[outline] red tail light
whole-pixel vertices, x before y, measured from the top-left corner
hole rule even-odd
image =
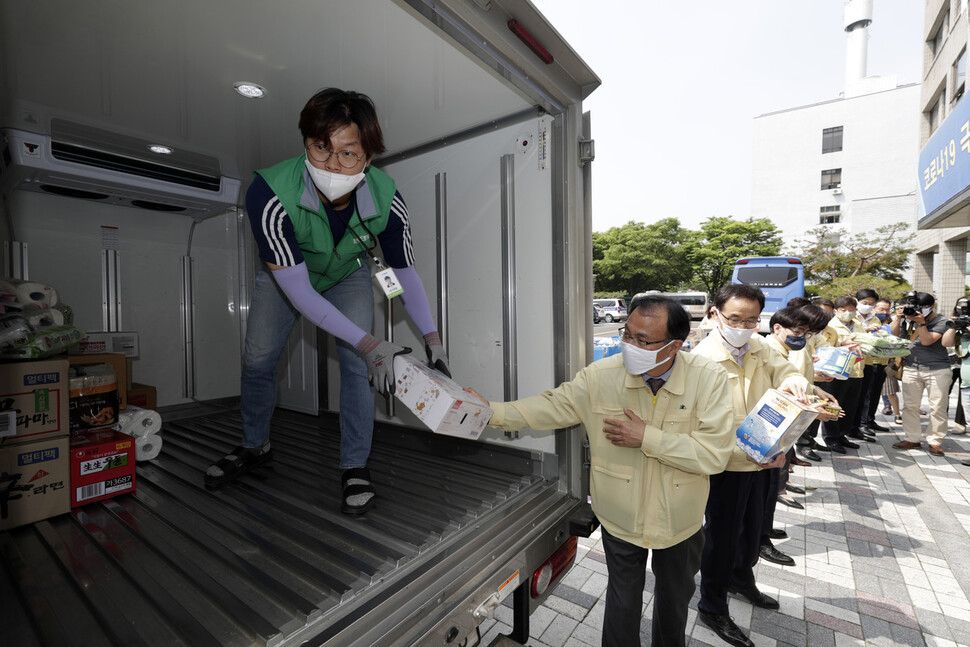
[[[551,583],[557,579],[575,560],[578,542],[576,536],[570,536],[557,551],[546,560],[533,574],[531,584],[531,597],[537,598],[544,594]]]

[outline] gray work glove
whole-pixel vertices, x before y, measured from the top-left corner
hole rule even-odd
[[[357,344],[356,349],[363,357],[367,364],[371,384],[381,393],[388,393],[393,394],[395,390],[395,378],[393,368],[393,360],[396,355],[411,353],[411,349],[378,339],[368,334]]]
[[[426,343],[426,350],[429,366],[438,371],[451,378],[450,371],[448,365],[448,359],[444,349],[438,332],[432,332],[424,336]]]

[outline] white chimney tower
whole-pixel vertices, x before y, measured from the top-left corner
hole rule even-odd
[[[847,34],[846,53],[845,85],[847,97],[855,93],[850,89],[867,77],[868,28],[872,21],[873,9],[873,0],[847,0],[844,6],[844,29]]]

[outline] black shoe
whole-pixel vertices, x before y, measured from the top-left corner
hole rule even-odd
[[[857,440],[861,440],[867,442],[876,442],[874,437],[870,437],[865,434],[860,430],[852,430],[846,434],[845,438],[852,438]],[[855,446],[858,447],[858,445]]]
[[[795,494],[804,495],[805,493],[805,489],[801,487],[791,483],[786,483],[785,487],[787,491],[791,492]]]
[[[799,455],[812,461],[819,462],[821,461],[821,457],[812,449],[802,449],[797,452]]]
[[[760,592],[753,583],[750,587],[743,588],[728,586],[728,593],[734,594],[744,598],[753,605],[761,608],[778,610],[780,606],[777,600]]]
[[[369,470],[365,468],[353,468],[345,470],[342,474],[343,497],[341,507],[341,511],[345,514],[354,516],[364,514],[374,506],[375,500],[375,491],[371,481]]]
[[[889,430],[888,427],[881,425],[875,421],[869,421],[866,426],[869,430],[875,431],[884,432]]]
[[[860,427],[859,430],[864,436],[875,438],[876,435],[874,431],[866,427]]]
[[[698,616],[701,621],[718,635],[725,642],[736,647],[754,647],[754,643],[750,640],[740,627],[736,625],[730,616],[709,614],[702,611],[698,611]]]
[[[846,449],[842,445],[840,440],[833,440],[831,445],[826,445],[826,451],[842,454],[846,454]]]
[[[970,459],[966,459],[961,461],[961,464],[966,466],[970,466]]]
[[[761,558],[773,563],[785,566],[794,566],[795,562],[793,558],[783,553],[770,544],[763,544],[760,548],[760,554]]]
[[[783,529],[774,528],[768,531],[767,536],[771,539],[784,539],[788,538],[788,533]]]
[[[229,454],[215,463],[209,466],[205,474],[204,480],[206,487],[211,488],[219,487],[228,483],[251,470],[271,460],[272,456],[271,444],[267,440],[261,448],[251,448],[237,447]]]
[[[796,500],[786,495],[778,495],[777,501],[789,507],[800,509],[804,509],[804,506]]]
[[[853,449],[858,449],[859,445],[843,437],[838,441],[841,446],[846,448]]]

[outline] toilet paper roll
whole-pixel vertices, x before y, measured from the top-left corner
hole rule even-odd
[[[61,310],[54,308],[49,308],[32,304],[24,307],[21,313],[33,327],[43,327],[69,325],[65,320],[64,314]]]
[[[131,436],[139,438],[154,434],[160,433],[162,429],[162,423],[160,415],[156,411],[141,408],[129,404],[126,409],[121,411],[118,416],[119,427],[121,432]]]
[[[56,305],[58,301],[57,292],[52,286],[42,283],[11,278],[0,279],[0,292],[15,294],[15,301],[25,306],[32,304],[49,307]]]
[[[52,309],[60,312],[63,319],[64,325],[74,325],[73,312],[72,308],[62,301],[58,301],[58,303],[51,307]]]
[[[136,461],[140,462],[154,459],[159,455],[162,447],[162,438],[156,434],[151,434],[135,439]]]

